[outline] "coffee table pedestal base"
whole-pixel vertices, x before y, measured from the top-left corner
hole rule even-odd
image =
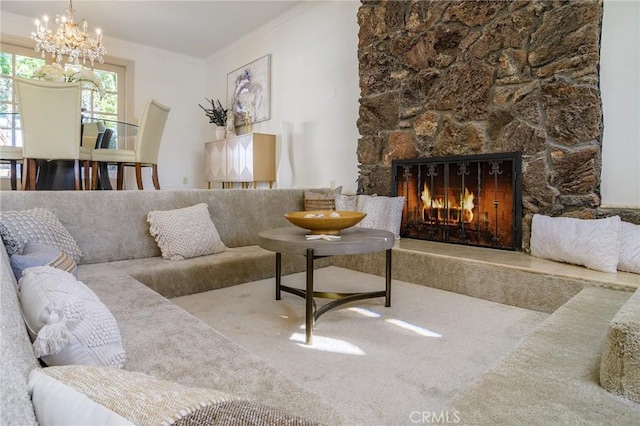
[[[304,290],[287,286],[282,284],[281,253],[276,252],[276,300],[281,300],[281,292],[286,292],[304,298],[306,302],[305,311],[305,328],[306,334],[305,345],[311,345],[313,341],[313,324],[321,315],[330,310],[337,307],[354,301],[379,297],[385,297],[385,307],[391,307],[391,281],[392,249],[386,250],[385,275],[385,290],[368,292],[346,293],[326,292],[314,291],[314,260],[325,256],[314,256],[314,249],[310,248],[306,250],[306,287]],[[314,298],[333,299],[333,301],[326,303],[318,309]]]

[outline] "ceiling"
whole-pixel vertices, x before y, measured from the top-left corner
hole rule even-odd
[[[75,21],[80,22],[83,18],[88,21],[90,33],[99,27],[107,39],[111,37],[142,44],[199,58],[205,58],[213,54],[304,1],[284,0],[279,1],[265,0],[247,1],[243,0],[227,1],[220,0],[180,1],[134,0],[125,1],[117,0],[108,1],[98,0],[77,0],[73,3]],[[57,13],[64,14],[69,5],[68,1],[1,0],[0,11],[22,15],[34,20],[47,14],[52,20]],[[106,46],[108,52],[108,40]]]

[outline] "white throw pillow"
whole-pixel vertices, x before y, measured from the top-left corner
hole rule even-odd
[[[207,204],[201,203],[190,207],[167,211],[150,211],[147,218],[150,225],[150,232],[155,238],[164,259],[178,260],[223,252],[226,248],[221,240],[218,232],[210,217]]]
[[[620,235],[620,239],[621,243],[618,270],[640,274],[640,225],[636,225],[625,221],[621,222]]]
[[[47,365],[66,365],[73,364],[109,366],[119,368],[124,365],[125,352],[122,346],[120,333],[115,319],[109,310],[85,284],[77,280],[72,274],[50,266],[40,266],[26,269],[19,281],[19,297],[24,319],[33,341],[35,355]]]
[[[542,258],[568,263],[586,266],[587,268],[610,273],[616,273],[620,252],[620,231],[621,221],[619,216],[590,220],[561,217],[551,217],[535,214],[532,220],[531,238],[530,243],[531,255]]]
[[[400,238],[400,231],[403,207],[404,203],[404,197],[393,197],[378,196],[365,198],[362,211],[368,215],[356,226],[366,228],[379,229],[392,232],[397,240]]]

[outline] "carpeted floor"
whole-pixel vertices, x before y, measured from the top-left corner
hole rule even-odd
[[[549,315],[399,281],[393,281],[391,308],[385,308],[383,298],[371,299],[352,303],[326,313],[318,320],[314,328],[314,345],[304,346],[304,299],[283,292],[281,302],[274,299],[274,278],[202,293],[171,300],[178,305],[265,360],[297,384],[321,396],[341,412],[347,424],[411,424],[416,415],[439,412],[455,394],[505,355]],[[316,270],[316,290],[343,292],[384,288],[384,278],[332,266]],[[304,288],[304,273],[283,277],[283,284]]]

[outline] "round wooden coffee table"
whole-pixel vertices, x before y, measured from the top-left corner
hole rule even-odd
[[[390,307],[391,291],[392,249],[396,241],[393,233],[381,230],[353,227],[342,231],[340,239],[327,241],[322,239],[309,240],[304,236],[310,234],[307,230],[296,227],[286,227],[259,232],[259,246],[276,253],[276,300],[281,300],[281,291],[287,292],[305,298],[306,302],[305,316],[306,338],[306,344],[311,346],[313,322],[318,319],[321,315],[331,309],[349,302],[370,298],[385,297],[385,306]],[[314,291],[314,260],[321,257],[369,253],[386,251],[385,290],[355,293],[338,293],[318,292]],[[306,256],[306,289],[299,289],[282,285],[281,280],[281,253],[294,254],[301,254]],[[314,297],[334,300],[317,309]]]

